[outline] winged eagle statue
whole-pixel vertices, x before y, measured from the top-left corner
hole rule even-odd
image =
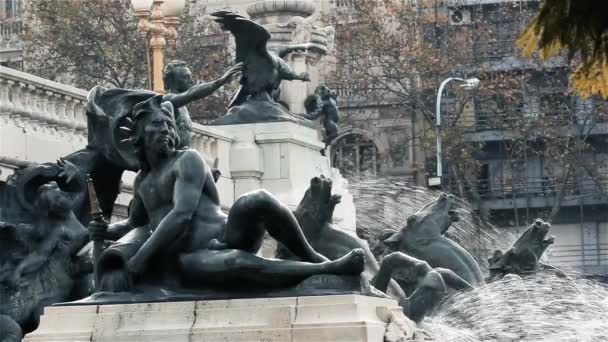
[[[267,46],[271,35],[263,26],[249,19],[230,11],[219,11],[211,14],[224,29],[230,31],[234,37],[236,45],[236,63],[244,63],[239,89],[231,99],[227,115],[215,121],[214,124],[233,124],[269,121],[295,121],[299,120],[296,116],[290,113],[282,106],[275,101],[280,82],[284,80],[290,80],[310,81],[308,73],[296,74],[280,56],[290,52],[305,49],[305,44],[291,48],[277,50]]]

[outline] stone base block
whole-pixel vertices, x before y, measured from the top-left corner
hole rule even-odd
[[[46,308],[38,329],[25,337],[24,342],[74,342],[78,341],[115,342],[156,341],[170,342],[223,341],[313,341],[383,342],[387,327],[385,312],[398,309],[396,300],[356,295],[323,296],[199,301],[137,304],[74,306],[50,307]]]

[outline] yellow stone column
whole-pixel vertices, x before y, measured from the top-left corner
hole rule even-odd
[[[162,70],[164,65],[163,54],[163,50],[166,44],[164,36],[164,18],[160,8],[160,5],[165,1],[159,0],[154,0],[150,20],[152,24],[150,29],[152,37],[150,42],[150,46],[152,50],[153,79],[152,83],[153,91],[164,95],[164,85],[162,77]]]

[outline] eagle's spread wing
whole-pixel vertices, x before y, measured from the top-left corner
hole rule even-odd
[[[256,54],[264,54],[268,55],[266,45],[271,36],[269,32],[262,26],[249,19],[230,11],[218,11],[211,14],[215,18],[214,20],[222,25],[223,28],[231,32],[235,38],[236,46],[236,62],[247,62],[248,56],[253,53]]]
[[[266,89],[272,84],[275,66],[274,60],[267,48],[267,43],[271,36],[269,32],[262,26],[244,17],[232,12],[226,11],[219,11],[211,14],[216,22],[220,23],[224,28],[232,33],[235,39],[236,45],[236,62],[243,62],[244,64],[241,81],[241,87],[238,92],[234,95],[230,103],[229,108],[240,105],[245,102],[250,95],[255,95]]]

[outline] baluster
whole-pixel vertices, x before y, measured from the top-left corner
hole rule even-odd
[[[10,112],[11,120],[19,121],[22,114],[24,110],[24,98],[22,86],[17,82],[13,82],[15,83],[10,84],[9,95],[11,99],[12,107],[12,111]]]
[[[209,152],[210,150],[210,139],[208,136],[204,136],[203,139],[203,152],[205,156],[209,159],[211,156]]]
[[[50,121],[51,117],[47,111],[48,103],[48,97],[46,93],[46,90],[42,89],[36,89],[36,99],[37,99],[36,103],[37,113],[39,120],[39,124],[40,130],[44,132],[44,134],[50,134],[49,129],[51,128]]]
[[[9,80],[0,80],[0,115],[9,115],[13,109],[13,105],[10,100],[9,93],[14,83],[13,81]]]
[[[37,130],[39,126],[40,118],[38,107],[39,103],[38,94],[35,86],[28,84],[27,86],[29,98],[28,96],[28,115],[25,119],[25,121],[33,130]]]
[[[87,123],[85,111],[85,102],[81,100],[76,100],[74,113],[77,124],[77,130],[82,132],[82,133],[86,135]]]
[[[55,106],[55,113],[58,124],[58,131],[62,133],[66,133],[66,129],[68,126],[68,124],[65,111],[66,111],[65,96],[60,94],[56,93],[53,95]]]
[[[21,105],[18,111],[14,111],[15,114],[16,124],[22,123],[25,124],[31,119],[31,92],[34,87],[28,84],[23,82],[19,82],[19,84],[14,88],[18,90],[21,96]]]
[[[218,146],[218,139],[214,138],[212,138],[212,140],[210,144],[210,154],[213,159],[219,157]]]
[[[199,149],[199,142],[200,136],[198,133],[194,132],[193,133],[191,139],[191,148],[192,148],[200,152]]]
[[[45,98],[45,116],[47,119],[47,126],[56,130],[60,122],[57,114],[56,107],[56,98],[55,94],[51,91],[48,90],[44,92]]]
[[[40,121],[45,122],[44,114],[42,106],[43,106],[43,90],[39,89],[32,85],[31,97],[32,117],[40,126]]]
[[[69,128],[73,130],[75,130],[77,125],[75,119],[74,113],[75,109],[75,104],[74,99],[70,96],[66,95],[65,98],[65,118]]]

